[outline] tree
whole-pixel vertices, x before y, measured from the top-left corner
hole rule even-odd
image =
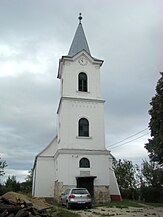
[[[149,161],[151,162],[143,161],[141,172],[142,174],[142,184],[140,189],[141,197],[142,198],[147,202],[161,202],[163,198],[163,190],[162,186],[163,182],[163,169],[157,162]]]
[[[28,170],[28,174],[26,178],[25,177],[25,182],[22,182],[21,185],[21,191],[27,193],[31,193],[32,191],[32,186],[33,172],[31,169],[29,172]]]
[[[139,186],[139,178],[138,180],[137,175],[139,171],[139,170],[137,165],[133,165],[132,161],[124,160],[119,159],[118,161],[114,160],[113,163],[113,169],[114,169],[117,180],[122,196],[122,197],[130,199],[135,199],[135,194]]]
[[[153,162],[143,161],[142,167],[141,171],[144,178],[144,184],[147,186],[151,186],[155,188],[160,188],[162,186],[163,182],[163,168],[162,168],[157,164],[159,163]]]
[[[150,153],[149,156],[151,160],[160,163],[158,164],[163,164],[163,72],[160,72],[161,76],[162,77],[158,80],[156,88],[156,93],[152,100],[150,104],[152,107],[149,111],[149,113],[151,117],[149,124],[150,132],[151,130],[151,135],[152,139],[149,139],[147,144],[145,144],[145,147],[148,151]]]
[[[17,183],[16,176],[12,176],[10,177],[9,175],[5,183],[6,192],[7,191],[14,191],[16,192],[20,191],[20,184],[18,181]]]
[[[5,174],[4,169],[6,166],[7,168],[7,164],[5,160],[2,160],[0,157],[0,176],[3,176]]]

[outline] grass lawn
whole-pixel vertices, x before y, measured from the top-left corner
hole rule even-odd
[[[76,213],[74,213],[70,211],[65,208],[60,208],[59,217],[80,217],[80,215]]]
[[[103,206],[110,208],[109,207],[123,208],[134,207],[144,207],[144,205],[138,202],[124,199],[121,201],[110,201],[112,202],[106,205]]]
[[[47,202],[53,206],[53,207],[50,212],[51,214],[55,213],[53,214],[57,213],[59,217],[79,217],[81,216],[77,213],[71,212],[71,210],[69,210],[65,207],[61,206],[62,205],[57,203],[52,199],[46,199],[46,203]]]
[[[106,203],[104,206],[109,208],[109,207],[124,208],[132,207],[136,207],[140,208],[138,207],[143,207],[147,205],[157,207],[163,207],[163,204],[159,203],[146,203],[139,201],[135,201],[124,199],[121,201],[110,201],[112,202],[106,205]]]
[[[147,202],[149,203],[142,203],[142,204],[151,206],[156,207],[163,207],[163,203],[153,203]]]
[[[105,207],[110,208],[114,207],[122,209],[125,208],[134,207],[141,208],[147,205],[157,207],[163,207],[163,204],[155,203],[144,203],[139,201],[135,201],[123,199],[122,201],[113,201],[110,203],[103,205],[95,205],[92,207]],[[57,212],[59,217],[79,217],[81,216],[77,213],[70,211],[72,210],[67,210],[67,208],[65,207],[63,207],[55,202],[53,201],[55,200],[49,200],[51,201],[47,201],[52,205],[53,205],[52,213],[53,213]],[[86,211],[90,211],[92,210],[88,210]]]

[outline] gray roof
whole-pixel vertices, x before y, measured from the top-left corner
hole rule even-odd
[[[68,54],[68,56],[73,56],[80,52],[80,51],[84,50],[89,54],[91,55],[88,45],[84,31],[81,23],[79,23],[74,37],[69,51]]]

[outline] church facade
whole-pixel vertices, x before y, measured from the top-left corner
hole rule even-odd
[[[87,42],[81,21],[82,18],[80,14],[79,19],[79,23],[69,51],[67,55],[62,57],[59,61],[58,75],[57,77],[60,81],[60,99],[57,111],[58,121],[58,126],[57,135],[49,145],[40,153],[36,156],[33,171],[33,182],[32,193],[33,197],[54,197],[58,202],[62,192],[66,189],[72,187],[86,187],[94,199],[95,203],[103,203],[112,200],[120,200],[121,198],[116,178],[112,166],[112,155],[105,147],[104,107],[104,101],[101,95],[100,74],[100,68],[103,64],[103,60],[97,59],[92,56]]]

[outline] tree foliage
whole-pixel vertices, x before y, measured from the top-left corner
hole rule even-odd
[[[32,181],[33,173],[31,169],[29,172],[28,170],[28,174],[26,178],[25,177],[25,182],[19,183],[21,182],[17,181],[16,176],[12,175],[14,176],[8,176],[8,177],[4,183],[0,185],[0,195],[6,194],[5,193],[10,191],[17,192],[27,193],[31,194],[32,190]]]
[[[17,192],[20,191],[20,184],[18,181],[17,183],[16,176],[12,176],[10,177],[9,175],[5,183],[6,192],[11,191]]]
[[[150,104],[151,106],[151,110],[150,108],[149,113],[151,117],[149,124],[150,132],[151,130],[151,135],[152,139],[149,139],[147,144],[145,144],[145,147],[148,151],[150,153],[149,156],[151,160],[160,163],[158,164],[163,164],[163,72],[161,72],[161,78],[158,80],[156,88],[156,93],[152,100]]]
[[[137,199],[144,200],[150,202],[158,202],[162,201],[163,197],[163,169],[158,163],[154,162],[143,161],[141,168],[136,164],[135,165],[131,162],[133,161],[123,160],[123,161],[119,159],[118,161],[114,160],[113,162],[113,166],[119,187],[122,197],[122,198],[131,199]]]
[[[1,176],[5,175],[4,168],[7,167],[7,164],[5,160],[2,160],[0,157],[0,176]]]
[[[145,161],[143,161],[141,172],[142,172],[144,183],[144,185],[153,187],[154,188],[160,188],[163,184],[163,168],[161,168],[158,164],[158,163],[150,161],[151,162]]]
[[[139,182],[137,178],[138,173],[138,169],[139,170],[137,165],[133,165],[132,161],[124,160],[119,159],[118,161],[114,160],[113,163],[113,167],[116,175],[117,181],[123,198],[124,197],[129,197],[129,199],[135,199],[135,192],[139,184]]]
[[[29,172],[28,170],[28,174],[26,178],[25,177],[25,182],[21,183],[21,191],[27,193],[31,193],[32,191],[32,186],[33,172],[31,169]]]
[[[142,184],[140,189],[141,199],[145,200],[147,202],[162,202],[163,200],[163,186],[162,188],[163,180],[163,169],[157,162],[149,161],[151,162],[143,161],[141,172],[142,172]]]

